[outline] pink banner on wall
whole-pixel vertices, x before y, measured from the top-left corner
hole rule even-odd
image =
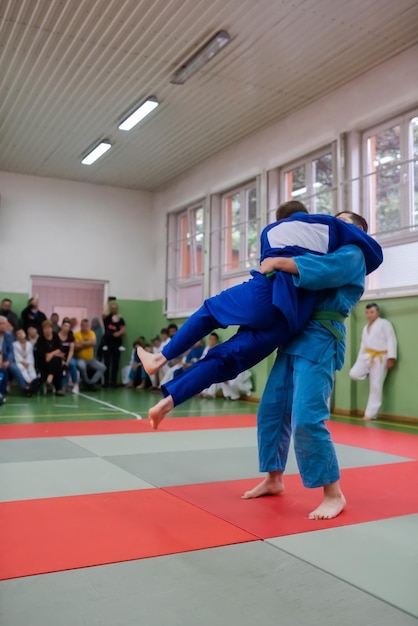
[[[90,320],[94,317],[101,319],[104,302],[105,292],[105,282],[59,278],[41,277],[32,277],[32,295],[38,295],[39,299],[39,307],[46,315],[49,318],[53,312],[58,312],[61,321],[63,317],[76,317],[79,323],[84,316]]]

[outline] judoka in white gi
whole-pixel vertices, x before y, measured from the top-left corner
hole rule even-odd
[[[366,315],[368,322],[362,332],[360,348],[356,361],[350,371],[350,377],[354,380],[363,380],[369,377],[369,396],[364,415],[365,420],[376,419],[382,402],[383,385],[389,369],[394,367],[397,357],[397,339],[392,325],[388,320],[381,318],[379,306],[374,302],[366,305]]]
[[[26,339],[26,332],[22,329],[18,329],[16,333],[17,340],[13,342],[13,349],[15,362],[26,383],[29,384],[36,380],[38,376],[35,369],[35,365],[33,347],[32,343]]]

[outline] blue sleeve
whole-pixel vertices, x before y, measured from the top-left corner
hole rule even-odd
[[[13,341],[11,336],[9,333],[5,334],[4,333],[3,354],[3,360],[11,363],[15,362],[14,356],[13,345]]]
[[[346,245],[334,252],[323,256],[319,256],[314,254],[307,254],[293,259],[298,267],[299,275],[292,278],[295,286],[315,291],[319,290],[337,288],[350,284],[362,282],[366,271],[364,255],[356,245]]]

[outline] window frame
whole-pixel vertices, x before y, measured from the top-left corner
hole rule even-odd
[[[418,108],[380,122],[362,131],[361,136],[361,153],[362,157],[361,170],[361,203],[364,208],[365,216],[369,224],[369,233],[377,238],[382,246],[389,246],[416,241],[418,237],[418,222],[414,225],[413,221],[414,209],[414,166],[413,139],[410,132],[410,124],[413,118],[418,118]],[[371,156],[369,152],[369,140],[374,136],[397,125],[400,127],[399,137],[400,159],[398,163],[400,167],[399,198],[399,216],[400,228],[389,231],[376,231],[377,215],[373,210],[370,188],[370,178],[377,171],[371,167]]]
[[[332,192],[333,196],[333,208],[330,214],[332,215],[336,213],[338,209],[339,172],[338,155],[338,142],[335,140],[318,149],[280,166],[279,171],[279,193],[280,203],[292,200],[299,200],[299,195],[292,197],[291,192],[288,188],[288,174],[293,170],[305,164],[306,180],[306,197],[300,197],[300,201],[304,203],[312,214],[318,213],[315,203],[316,198],[321,196],[322,194]],[[315,183],[313,179],[313,162],[320,157],[330,153],[332,160],[332,186],[325,192],[315,192]],[[269,217],[272,223],[275,219],[270,210]]]
[[[249,194],[251,190],[255,189],[256,193],[256,213],[255,217],[256,235],[256,256],[259,261],[260,253],[260,245],[259,241],[260,233],[259,195],[257,179],[254,179],[245,183],[226,192],[222,193],[221,198],[220,244],[219,251],[219,256],[220,278],[221,282],[227,279],[245,276],[252,267],[251,265],[243,267],[243,263],[248,263],[248,257],[249,239],[248,235],[249,213]],[[238,268],[228,269],[228,260],[225,255],[225,251],[227,246],[227,233],[232,231],[232,223],[226,224],[226,201],[238,194],[241,196],[240,217],[239,224],[240,241],[238,261]]]
[[[205,226],[205,199],[194,202],[187,206],[167,214],[167,236],[165,305],[165,312],[168,318],[186,317],[197,307],[178,307],[179,294],[182,290],[185,293],[196,287],[203,286],[204,272]],[[203,216],[202,239],[200,257],[200,269],[197,252],[197,238],[196,219],[192,219],[193,214],[202,209]],[[182,258],[182,252],[189,242],[190,246],[190,258]],[[182,275],[185,262],[190,268],[188,275]],[[184,236],[184,221],[186,217],[186,236]],[[201,301],[204,295],[202,287]]]

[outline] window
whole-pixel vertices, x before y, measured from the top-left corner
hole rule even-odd
[[[259,245],[260,223],[257,204],[257,187],[255,181],[246,185],[222,195],[219,202],[214,204],[212,208],[211,251],[211,294],[217,293],[219,290],[227,288],[242,281],[243,275],[247,274],[249,269],[257,267],[259,263]]]
[[[414,226],[418,226],[418,117],[415,117],[410,120],[409,127],[409,135],[412,148],[412,162],[409,167],[410,171],[411,181],[410,187],[411,191],[411,213],[412,223]]]
[[[203,271],[204,219],[204,213],[203,202],[178,212],[168,215],[168,244],[167,267],[167,314],[178,316],[189,313],[201,305],[203,297],[202,277]]]
[[[416,113],[406,115],[369,130],[364,135],[364,195],[369,218],[370,233],[382,236],[385,240],[395,238],[415,231],[418,224],[418,117]]]
[[[335,147],[331,146],[319,152],[304,158],[294,164],[282,168],[281,184],[282,190],[280,201],[299,200],[305,204],[310,212],[319,213],[334,214],[337,209],[337,189],[335,167]]]
[[[187,211],[179,216],[179,239],[180,256],[179,258],[180,264],[179,281],[188,281],[199,277],[202,273],[202,255],[203,233],[203,208],[199,207]]]
[[[258,237],[256,191],[255,185],[246,187],[223,196],[223,273],[248,271],[248,269],[258,264]]]

